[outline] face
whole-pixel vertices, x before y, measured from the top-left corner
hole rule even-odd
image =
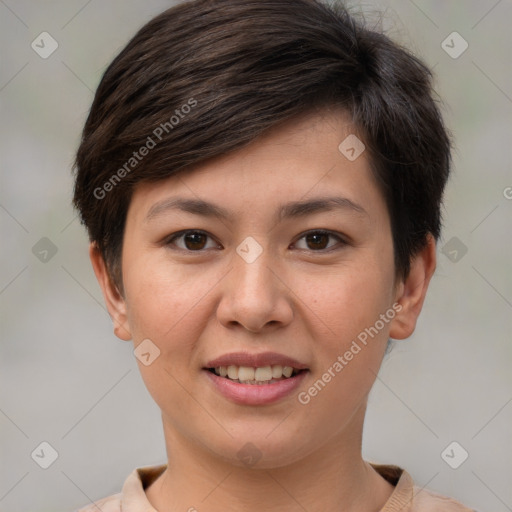
[[[139,186],[134,193],[127,216],[122,257],[124,297],[104,289],[114,322],[128,326],[123,338],[132,340],[144,355],[138,363],[147,388],[161,410],[166,431],[176,439],[183,439],[213,455],[236,462],[247,451],[256,451],[262,466],[275,467],[297,461],[330,444],[353,438],[361,428],[367,396],[376,377],[390,335],[398,338],[408,336],[424,295],[410,306],[415,290],[408,290],[406,282],[396,282],[390,221],[385,201],[371,174],[366,152],[351,162],[337,147],[355,130],[342,113],[310,114],[278,127],[248,147],[161,182]],[[102,264],[92,259],[101,283]]]

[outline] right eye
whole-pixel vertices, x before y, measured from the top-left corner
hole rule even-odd
[[[211,238],[209,234],[200,230],[184,230],[174,234],[167,238],[165,242],[165,247],[174,246],[181,250],[191,252],[200,252],[205,249],[205,243],[208,238]],[[175,242],[177,241],[181,241],[181,245]]]

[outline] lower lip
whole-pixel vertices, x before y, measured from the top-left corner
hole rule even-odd
[[[302,371],[295,376],[272,383],[259,385],[243,384],[235,382],[227,378],[219,376],[207,370],[203,370],[218,391],[224,396],[235,403],[243,405],[263,405],[275,402],[289,395],[298,388],[308,371]]]

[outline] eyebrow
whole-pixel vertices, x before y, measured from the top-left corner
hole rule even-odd
[[[369,215],[364,208],[358,204],[347,198],[341,197],[320,197],[315,199],[290,202],[280,206],[276,217],[280,220],[303,217],[311,214],[336,210],[347,210],[362,215]],[[213,217],[222,220],[232,221],[234,216],[231,212],[220,206],[200,199],[192,199],[176,197],[163,200],[154,204],[147,213],[145,220],[147,222],[166,213],[170,210],[178,210],[206,217]]]

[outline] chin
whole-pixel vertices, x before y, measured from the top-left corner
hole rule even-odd
[[[220,439],[213,447],[211,438],[205,441],[207,449],[216,457],[221,459],[226,463],[237,467],[256,470],[261,469],[273,469],[288,466],[300,460],[318,448],[313,442],[307,443],[302,434],[300,439],[297,435],[292,436],[289,429],[278,433],[279,427],[272,433],[272,429],[266,429],[258,434],[250,435],[246,434],[249,429],[239,431],[240,435],[235,435],[231,438]],[[274,422],[274,428],[278,425]]]

